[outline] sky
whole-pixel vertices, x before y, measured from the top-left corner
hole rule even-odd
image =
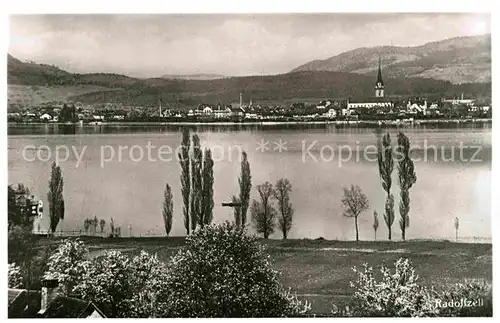
[[[10,15],[8,52],[16,58],[55,65],[67,71],[82,73],[97,72],[118,73],[138,77],[155,77],[167,74],[183,74],[212,73],[230,76],[280,74],[288,72],[298,66],[315,59],[325,59],[355,48],[387,45],[402,46],[415,46],[452,37],[476,35],[490,33],[490,15],[477,13],[378,13],[374,14],[364,13],[328,14],[209,14],[107,15],[92,14],[74,15]]]

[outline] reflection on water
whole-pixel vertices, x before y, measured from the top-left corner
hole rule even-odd
[[[27,135],[58,134],[62,135],[71,134],[100,134],[149,133],[177,132],[186,127],[199,132],[220,132],[257,131],[283,131],[296,130],[301,131],[316,130],[320,130],[328,132],[371,133],[380,128],[379,126],[370,124],[360,125],[353,124],[349,125],[345,124],[307,123],[286,123],[264,124],[243,123],[235,124],[200,124],[192,125],[171,124],[167,125],[155,124],[120,124],[116,123],[110,124],[93,125],[73,124],[8,124],[8,135]],[[461,131],[465,129],[472,130],[491,129],[491,122],[482,122],[474,123],[447,123],[398,126],[388,126],[388,129],[399,129],[403,131],[412,131],[417,128],[420,131]]]
[[[202,143],[213,149],[216,160],[214,168],[214,217],[216,221],[232,220],[231,211],[220,204],[238,192],[239,150],[229,149],[236,146],[247,151],[251,165],[253,185],[252,198],[257,198],[255,186],[266,181],[273,183],[284,176],[291,181],[293,188],[291,199],[295,209],[294,224],[290,238],[303,238],[352,239],[354,231],[351,219],[343,218],[340,200],[342,185],[359,184],[370,201],[370,209],[361,215],[359,221],[361,239],[373,239],[372,212],[383,213],[384,196],[373,151],[367,152],[366,148],[377,143],[373,128],[319,124],[285,125],[199,125],[190,127],[199,133]],[[58,146],[65,145],[71,149],[67,160],[61,162],[65,182],[66,218],[62,224],[63,230],[83,230],[83,219],[96,216],[110,222],[111,216],[126,236],[130,224],[134,234],[161,234],[164,227],[160,209],[166,181],[171,185],[174,196],[174,212],[173,235],[183,235],[182,202],[179,182],[180,168],[173,152],[171,161],[138,159],[129,153],[132,146],[146,148],[148,144],[157,147],[165,145],[175,148],[180,144],[180,125],[108,125],[92,126],[41,124],[35,125],[8,125],[8,159],[9,183],[22,182],[46,202],[47,188],[53,156],[46,161],[36,160],[31,162],[23,159],[23,148],[29,145],[36,147],[44,145],[53,153]],[[426,152],[428,159],[415,162],[417,182],[411,190],[411,225],[408,232],[408,238],[454,238],[453,218],[460,217],[462,236],[491,238],[490,208],[491,194],[491,124],[467,124],[460,127],[447,125],[436,126],[388,127],[394,141],[398,130],[404,131],[414,145],[423,148],[413,150],[413,158],[423,157]],[[399,191],[396,167],[393,176],[393,192],[396,198],[394,230],[399,238],[398,216]],[[119,159],[118,153],[103,164],[103,146],[118,151],[119,147],[127,147]],[[468,147],[461,149],[464,158],[469,159],[475,154],[477,146],[483,149],[474,157],[482,159],[477,164],[458,159],[460,145]],[[273,143],[279,140],[286,142],[286,150],[278,151]],[[258,141],[269,142],[269,149],[262,151],[257,150]],[[386,236],[385,225],[381,222],[377,237]],[[48,215],[41,220],[41,228],[48,227]],[[73,150],[81,154],[81,161],[74,155]],[[280,238],[279,231],[271,237]],[[428,146],[437,146],[435,151]]]

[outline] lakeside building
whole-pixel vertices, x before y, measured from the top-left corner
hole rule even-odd
[[[322,114],[322,116],[327,118],[332,119],[336,118],[337,114],[337,112],[334,108],[330,108],[330,109]]]
[[[36,201],[35,196],[26,194],[26,192],[21,190],[15,190],[15,201],[16,205],[20,208],[21,212],[25,213],[29,217],[37,217],[41,219],[43,216],[43,202],[41,199]]]
[[[233,104],[231,108],[231,116],[234,117],[244,117],[245,115],[245,110],[243,106],[239,105],[235,105]]]
[[[54,116],[48,113],[45,113],[40,116],[40,120],[45,121],[49,121],[53,120]]]
[[[322,110],[323,110],[331,106],[332,105],[332,101],[331,100],[328,100],[320,102],[320,104],[316,106],[317,109]]]
[[[460,98],[447,99],[443,99],[442,102],[445,103],[450,103],[453,105],[465,105],[470,106],[474,105],[475,101],[474,99],[464,99],[464,97],[463,93],[462,93]]]
[[[229,106],[224,106],[218,105],[217,106],[213,111],[213,116],[216,118],[228,118],[231,114],[231,108],[227,107]]]
[[[407,104],[407,111],[412,114],[421,113],[424,115],[427,115],[428,108],[427,101],[423,101],[425,102],[422,104],[416,103],[418,102],[412,103],[410,99]]]

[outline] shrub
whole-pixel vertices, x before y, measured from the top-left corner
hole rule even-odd
[[[8,234],[8,262],[14,262],[22,266],[30,261],[33,257],[35,253],[36,248],[33,248],[35,241],[32,233],[29,228],[18,225],[13,225],[9,227]]]
[[[331,313],[335,316],[362,316],[383,317],[460,316],[475,317],[486,316],[491,317],[493,312],[492,293],[491,285],[481,281],[461,283],[444,287],[439,293],[418,284],[418,277],[408,259],[398,259],[395,263],[394,274],[384,263],[380,271],[382,275],[381,280],[377,282],[372,268],[365,264],[363,272],[353,268],[357,275],[357,280],[350,285],[356,290],[354,296],[348,307],[340,308],[333,304]]]
[[[134,277],[132,277],[134,284],[139,289],[137,293],[132,296],[131,301],[131,313],[136,317],[148,317],[152,318],[161,317],[168,312],[168,308],[161,302],[162,296],[168,294],[166,290],[167,283],[167,274],[166,267],[163,263],[159,262],[156,256],[151,256],[145,252],[141,252],[141,254],[133,259],[131,265]]]
[[[357,275],[357,280],[351,283],[351,287],[355,288],[355,292],[352,307],[342,313],[347,315],[358,316],[383,317],[410,317],[433,316],[437,316],[437,310],[434,304],[435,296],[434,292],[418,284],[418,276],[415,272],[408,259],[399,259],[394,263],[395,269],[393,273],[384,263],[381,268],[382,277],[380,281],[376,280],[373,269],[365,264],[363,272],[353,268]]]
[[[118,251],[113,250],[106,251],[104,255],[83,263],[83,272],[81,281],[74,288],[73,293],[84,299],[93,301],[108,317],[128,317],[129,304],[131,285],[128,273],[129,259]]]
[[[157,256],[152,256],[143,250],[137,257],[130,258],[115,250],[105,252],[103,256],[95,258],[85,263],[85,269],[81,283],[76,286],[74,292],[83,299],[91,300],[106,313],[108,317],[119,317],[123,318],[136,317],[146,318],[155,316],[156,311],[156,304],[154,296],[162,292],[161,284],[157,284],[164,276],[164,265],[158,261]],[[145,298],[146,294],[150,298]]]
[[[181,317],[274,317],[297,316],[305,315],[309,309],[309,304],[303,303],[288,291],[283,289],[278,280],[278,273],[271,267],[268,256],[255,237],[247,235],[245,231],[227,222],[219,225],[211,225],[200,229],[186,239],[186,247],[178,252],[169,265],[167,278],[165,286],[166,294],[161,295],[161,302],[166,316]]]
[[[486,282],[480,281],[469,281],[471,282],[459,283],[447,288],[437,296],[436,302],[439,302],[439,315],[443,316],[478,317],[491,317],[493,313],[492,290],[492,286]]]
[[[50,278],[57,279],[59,283],[59,288],[62,293],[67,294],[71,293],[74,287],[77,283],[81,282],[84,268],[83,266],[83,262],[88,251],[83,242],[78,239],[73,240],[71,239],[66,239],[49,258],[47,266],[48,268],[45,274],[45,278]]]
[[[152,256],[143,251],[136,257],[130,258],[115,249],[107,252],[102,256],[98,257],[83,263],[84,269],[81,282],[74,289],[74,293],[84,299],[93,301],[99,307],[103,310],[108,317],[147,317],[154,316],[154,303],[150,303],[154,300],[151,296],[148,302],[144,302],[144,295],[155,294],[162,290],[156,284],[152,284],[151,280],[155,277],[160,276],[164,268],[162,264],[157,260],[156,256]]]
[[[156,257],[144,252],[134,258],[130,258],[115,250],[107,251],[101,256],[87,260],[87,248],[80,240],[65,240],[50,257],[48,269],[44,276],[58,279],[61,293],[74,296],[94,302],[108,317],[151,317],[156,316],[158,312],[156,300],[157,295],[163,293],[162,287],[165,279],[165,267]]]
[[[48,268],[49,261],[50,257],[56,249],[55,245],[50,244],[45,246],[38,248],[36,255],[32,259],[29,264],[29,268],[25,271],[26,273],[25,280],[28,284],[30,290],[39,290],[42,286],[42,280]]]

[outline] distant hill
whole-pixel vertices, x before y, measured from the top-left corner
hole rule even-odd
[[[8,78],[7,80],[8,84],[22,84],[43,85],[51,79],[58,79],[63,80],[71,78],[71,74],[54,66],[42,64],[38,64],[31,62],[22,62],[19,60],[8,54],[7,59]]]
[[[486,35],[454,38],[425,44],[421,46],[407,47],[387,46],[355,49],[323,60],[315,60],[295,68],[292,72],[305,71],[328,71],[347,72],[368,75],[375,75],[380,55],[383,74],[387,77],[421,77],[449,81],[455,84],[481,82],[491,82],[491,34]]]
[[[44,86],[75,85],[89,84],[107,87],[119,87],[131,85],[142,82],[141,80],[118,74],[106,73],[90,73],[86,74],[70,73],[55,66],[43,64],[39,64],[32,62],[23,62],[8,54],[7,57],[7,75],[8,73],[7,84],[14,84]]]
[[[96,85],[59,86],[40,86],[30,85],[8,84],[7,97],[9,104],[20,105],[38,105],[47,102],[67,102],[80,95],[99,92],[100,93],[108,91],[118,91],[123,90],[118,88],[112,89]]]
[[[117,74],[102,73],[82,74],[69,73],[54,66],[22,62],[8,55],[8,84],[16,87],[9,86],[9,97],[11,101],[17,96],[21,102],[37,102],[50,101],[59,98],[86,103],[96,103],[115,102],[127,105],[156,106],[160,97],[166,106],[191,106],[202,102],[209,103],[224,103],[237,102],[241,92],[246,103],[250,100],[260,103],[270,102],[281,103],[292,100],[306,100],[316,102],[324,98],[350,98],[373,96],[374,76],[356,73],[321,71],[301,71],[278,75],[231,77],[209,80],[172,79],[160,78],[139,79]],[[491,83],[476,83],[456,85],[446,81],[421,78],[407,78],[398,76],[393,78],[385,78],[386,95],[391,96],[425,95],[430,96],[454,96],[462,93],[466,96],[489,96],[491,92]]]
[[[8,89],[7,93],[8,103],[12,104],[35,105],[46,102],[61,101],[67,101],[82,94],[97,92],[103,92],[115,90],[121,90],[120,86],[129,84],[133,84],[128,77],[119,75],[107,74],[73,74],[54,66],[43,64],[39,64],[32,62],[23,62],[8,54],[7,57],[7,67],[8,73],[7,77]]]
[[[208,80],[221,79],[225,77],[224,75],[214,74],[190,74],[188,75],[163,75],[162,78],[167,79],[192,80]]]

